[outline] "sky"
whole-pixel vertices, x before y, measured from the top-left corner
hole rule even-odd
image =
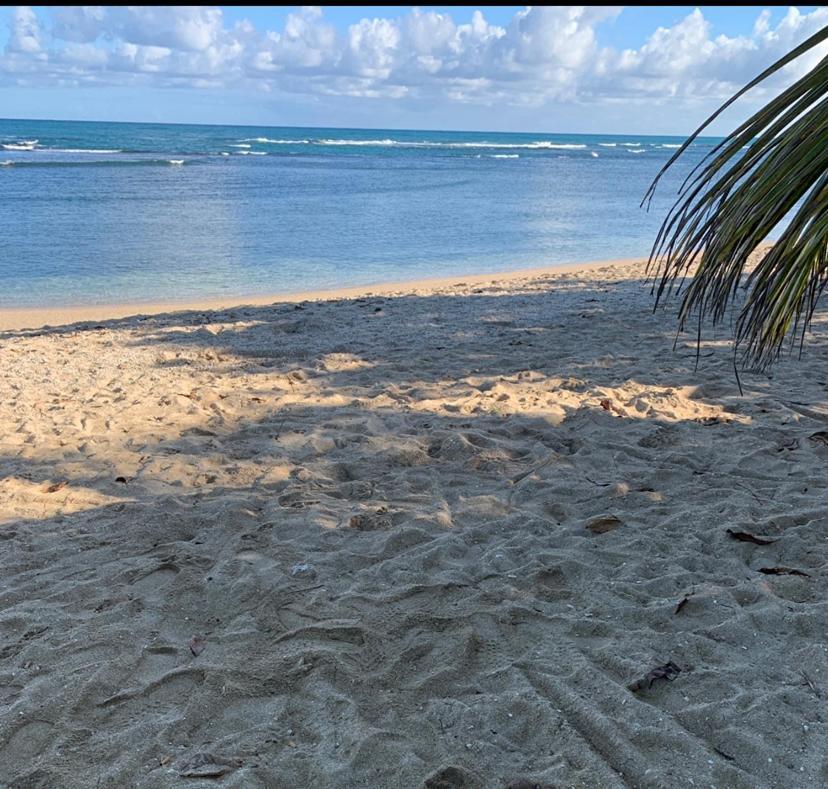
[[[222,7],[218,6],[78,7],[0,7],[0,117],[58,119],[370,128],[595,133],[687,134],[740,87],[797,44],[828,24],[828,7],[654,6],[621,7],[438,6]],[[723,134],[828,54],[824,44],[751,92],[708,131]]]

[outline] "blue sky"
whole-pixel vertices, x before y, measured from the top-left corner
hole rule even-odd
[[[0,7],[0,114],[12,117],[181,122],[608,133],[687,133],[736,89],[800,41],[828,23],[828,9],[816,7],[691,7],[358,6],[338,7],[35,7]],[[826,54],[816,51],[743,102],[710,131],[724,131]]]

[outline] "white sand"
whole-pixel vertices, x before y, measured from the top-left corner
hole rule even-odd
[[[828,783],[826,549],[828,444],[810,436],[828,428],[828,335],[820,313],[803,362],[787,358],[769,375],[743,375],[745,396],[739,397],[726,341],[705,341],[697,373],[692,337],[673,348],[674,316],[655,314],[639,263],[568,273],[523,275],[401,289],[396,295],[126,318],[45,330],[0,332],[0,551],[0,784],[16,787],[503,787],[519,778],[559,787],[815,787]],[[670,660],[682,671],[635,693],[628,684]],[[726,529],[775,539],[765,546],[735,540]],[[781,565],[809,575],[765,575],[758,569]],[[196,634],[205,648],[195,657],[188,644]]]

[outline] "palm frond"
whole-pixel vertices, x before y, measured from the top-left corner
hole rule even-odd
[[[723,321],[737,296],[749,258],[792,211],[792,219],[746,280],[747,296],[738,313],[735,329],[736,348],[743,365],[764,369],[778,357],[786,337],[799,331],[801,340],[828,279],[828,56],[747,120],[711,150],[681,184],[677,201],[668,213],[656,237],[648,263],[648,270],[656,279],[656,305],[681,286],[695,264],[695,271],[679,305],[679,328],[696,312],[699,320],[709,316],[715,324]],[[662,176],[707,126],[743,94],[792,61],[828,39],[827,26],[761,73],[715,112],[691,136],[659,172],[641,202],[649,204]]]

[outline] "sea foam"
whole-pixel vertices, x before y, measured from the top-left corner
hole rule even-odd
[[[62,153],[76,153],[83,154],[87,153],[92,154],[114,154],[124,152],[120,149],[95,149],[73,148],[48,148],[46,149],[39,149],[51,152]]]
[[[397,145],[398,141],[392,139],[372,140],[355,140],[333,139],[321,139],[313,142],[320,145],[337,146],[388,146]]]
[[[586,144],[553,143],[546,141],[538,141],[527,143],[495,143],[483,142],[453,143],[424,143],[423,145],[430,147],[465,148],[500,149],[540,149],[563,150],[575,150],[588,148]]]
[[[255,138],[246,138],[241,142],[255,142],[265,144],[308,144],[311,142],[306,139],[299,140],[289,139],[273,139],[265,137],[259,137]]]
[[[587,149],[587,144],[563,143],[556,143],[548,141],[538,141],[523,143],[470,142],[407,141],[387,139],[363,140],[323,139],[313,141],[313,144],[328,146],[367,146],[380,147],[397,146],[403,148],[456,149],[530,149],[569,150]]]

